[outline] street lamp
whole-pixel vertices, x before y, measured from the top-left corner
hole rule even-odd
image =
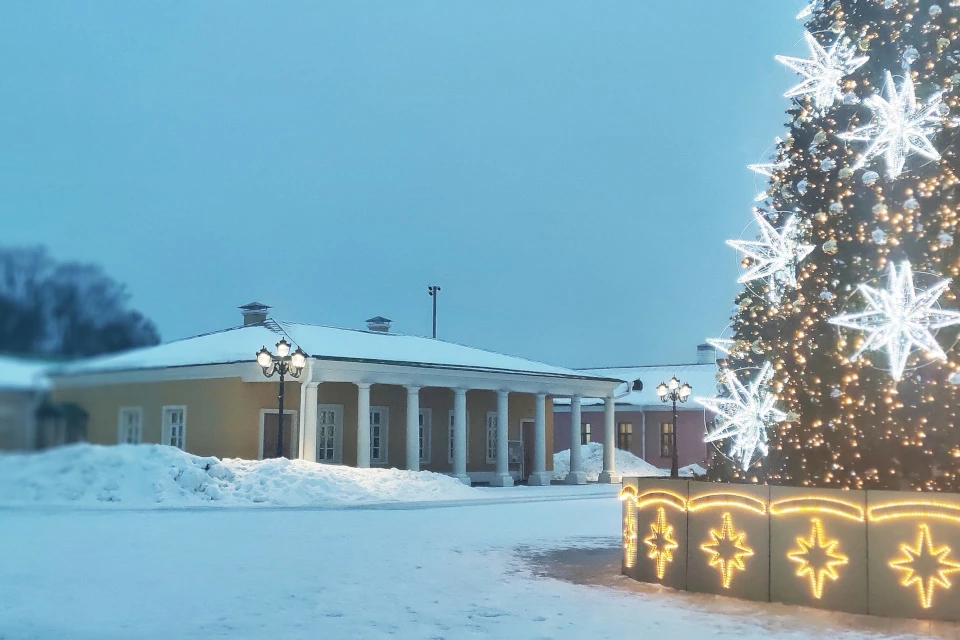
[[[671,460],[671,478],[675,478],[679,477],[677,439],[677,401],[683,403],[689,398],[693,388],[687,383],[681,384],[675,375],[666,383],[661,382],[656,389],[657,394],[662,402],[672,402],[673,414],[673,426]]]
[[[256,361],[262,369],[264,375],[269,378],[278,373],[280,377],[279,381],[278,408],[278,431],[276,457],[279,458],[283,457],[283,433],[282,429],[284,421],[284,384],[285,376],[289,375],[293,378],[299,378],[306,363],[307,354],[298,347],[291,355],[290,350],[291,345],[285,341],[284,337],[276,345],[276,355],[272,354],[264,345],[256,354]]]
[[[432,337],[435,339],[437,335],[437,303],[438,295],[441,290],[441,286],[431,285],[428,288],[428,294],[432,297],[433,315]]]

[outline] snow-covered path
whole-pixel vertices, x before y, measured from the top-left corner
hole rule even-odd
[[[535,576],[517,556],[517,548],[546,549],[617,544],[620,505],[612,491],[585,487],[593,495],[561,501],[463,505],[454,507],[329,510],[276,509],[92,510],[0,509],[0,638],[303,638],[497,639],[550,638],[727,638],[820,637],[827,634],[822,621],[840,621],[840,629],[828,631],[833,638],[888,637],[895,624],[866,625],[874,631],[855,631],[859,618],[820,618],[816,630],[806,626],[804,611],[757,605],[658,590],[650,587],[630,590],[573,584]]]

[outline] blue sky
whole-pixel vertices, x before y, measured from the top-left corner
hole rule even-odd
[[[429,284],[441,284],[439,337],[574,367],[691,361],[697,343],[725,327],[736,291],[737,257],[723,240],[743,233],[757,185],[744,164],[760,160],[786,123],[784,92],[795,79],[772,59],[777,52],[804,56],[797,2],[761,0],[665,2],[490,2],[449,0],[388,2],[34,2],[8,4],[0,23],[0,245],[46,244],[56,258],[99,262],[134,293],[133,303],[156,321],[165,340],[235,325],[238,305],[255,299],[275,306],[276,317],[357,328],[369,315],[388,315],[402,333],[430,334]]]

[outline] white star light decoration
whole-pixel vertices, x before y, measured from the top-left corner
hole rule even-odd
[[[786,420],[787,414],[774,407],[777,397],[766,389],[765,383],[771,371],[771,364],[766,363],[746,388],[733,371],[725,368],[723,384],[729,394],[721,397],[703,398],[699,397],[694,400],[716,414],[716,427],[703,438],[706,443],[730,438],[729,454],[745,472],[756,459],[767,455],[767,426]]]
[[[842,98],[840,84],[843,78],[864,64],[869,58],[865,56],[855,56],[855,49],[843,38],[838,38],[828,50],[823,48],[809,32],[805,32],[804,37],[813,57],[806,59],[777,55],[775,59],[803,76],[804,80],[784,93],[784,97],[809,96],[813,101],[816,108],[823,111]]]
[[[775,292],[778,283],[784,283],[796,288],[796,267],[815,247],[799,242],[799,234],[794,216],[790,216],[779,233],[758,211],[754,211],[755,218],[760,227],[759,239],[754,241],[728,240],[727,244],[742,252],[755,262],[739,277],[738,282],[743,283],[753,280],[767,278],[771,288]]]
[[[893,179],[901,174],[908,156],[918,154],[932,161],[940,160],[940,155],[929,140],[943,126],[938,110],[942,97],[942,92],[935,93],[922,105],[916,99],[913,81],[908,70],[898,92],[890,72],[886,70],[885,91],[887,100],[876,93],[865,100],[864,104],[871,109],[874,117],[870,124],[838,136],[842,140],[862,141],[870,143],[853,168],[858,169],[864,166],[874,157],[884,155],[888,178]]]
[[[890,264],[887,290],[879,290],[865,284],[859,285],[859,291],[867,301],[869,307],[862,312],[845,314],[829,319],[830,324],[863,331],[867,334],[863,342],[849,360],[854,361],[864,352],[870,350],[886,350],[891,374],[897,382],[901,379],[909,356],[916,351],[922,351],[939,360],[946,360],[946,355],[930,331],[960,323],[960,313],[936,308],[937,300],[949,286],[950,279],[940,280],[928,289],[921,290],[916,287],[910,263],[904,260],[898,269],[894,263]]]

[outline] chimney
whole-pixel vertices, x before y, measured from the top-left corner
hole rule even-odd
[[[697,364],[714,364],[716,361],[716,348],[709,344],[701,344],[697,346]]]
[[[392,320],[381,316],[376,316],[366,320],[367,327],[368,331],[385,333],[389,332]]]
[[[245,326],[262,323],[267,320],[268,310],[272,307],[258,302],[252,302],[245,305],[238,307],[241,311],[243,318],[243,325]]]

